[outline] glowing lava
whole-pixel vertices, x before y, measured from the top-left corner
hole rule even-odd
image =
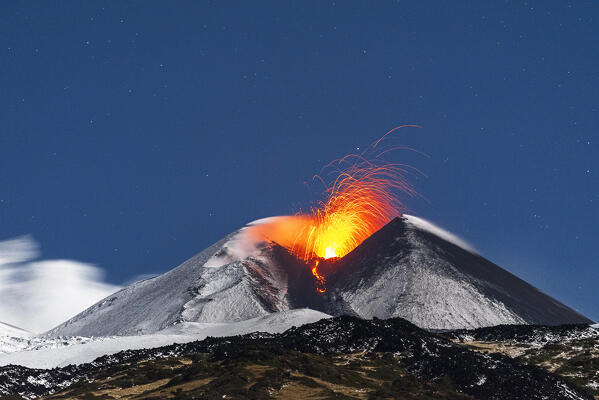
[[[313,266],[311,270],[311,271],[315,278],[317,282],[316,292],[323,293],[326,291],[325,282],[325,278],[321,275],[319,273],[317,269],[318,266],[320,262],[319,260],[314,260],[313,262]]]
[[[337,252],[337,247],[338,247],[336,243],[331,243],[325,250],[325,254],[324,258],[327,259],[331,258],[338,257]]]
[[[324,168],[333,170],[326,176],[334,176],[329,182],[319,176],[315,176],[327,186],[323,198],[307,213],[299,213],[293,216],[276,217],[252,227],[254,233],[285,247],[295,255],[308,263],[317,282],[317,291],[321,293],[325,291],[325,279],[317,270],[320,260],[343,257],[393,218],[400,215],[404,208],[397,197],[397,191],[413,195],[414,191],[405,179],[405,174],[414,169],[404,164],[384,164],[376,157],[368,158],[364,155],[351,154],[343,158],[335,161]],[[375,148],[380,139],[371,148]]]

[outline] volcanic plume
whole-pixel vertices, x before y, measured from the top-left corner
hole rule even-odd
[[[306,212],[290,216],[272,218],[268,222],[251,227],[252,234],[277,243],[287,248],[290,252],[310,265],[317,282],[317,292],[325,292],[325,277],[318,272],[318,266],[321,260],[343,257],[393,218],[401,215],[405,208],[398,197],[399,192],[414,196],[416,193],[406,180],[406,175],[417,170],[405,164],[383,162],[382,154],[402,148],[378,146],[386,136],[404,126],[399,126],[390,131],[360,154],[350,154],[329,164],[323,168],[325,175],[315,175],[313,179],[323,183],[325,187],[323,198]]]

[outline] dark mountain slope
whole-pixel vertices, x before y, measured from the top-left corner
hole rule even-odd
[[[284,398],[284,388],[291,386],[306,391],[317,388],[325,398],[373,398],[518,399],[592,399],[565,379],[536,367],[522,365],[506,356],[473,352],[438,335],[427,332],[402,319],[364,320],[352,317],[337,317],[291,329],[279,335],[257,334],[225,338],[208,338],[202,341],[145,350],[127,351],[97,359],[93,363],[50,370],[35,370],[12,366],[0,368],[0,393],[7,395],[22,395],[32,398],[59,392],[51,398],[91,398],[90,393],[102,394],[104,399],[115,398],[109,394],[114,389],[121,396],[134,391],[138,398],[221,398],[226,395],[238,398]]]

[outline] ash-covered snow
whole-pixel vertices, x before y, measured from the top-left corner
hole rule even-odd
[[[409,320],[419,327],[427,329],[457,329],[463,327],[476,327],[503,324],[524,324],[525,320],[510,310],[501,302],[487,296],[479,291],[475,285],[465,276],[454,269],[452,265],[431,255],[425,246],[414,247],[412,253],[392,267],[385,270],[379,275],[358,289],[354,287],[340,292],[344,299],[359,316],[384,318],[399,317]]]
[[[527,324],[531,323],[553,325],[571,323],[590,323],[591,321],[513,275],[473,252],[472,248],[458,238],[423,220],[412,216],[405,216],[394,220],[367,239],[350,253],[338,261],[327,281],[327,294],[362,318],[383,318],[402,317],[422,328],[434,330],[473,328],[503,324]]]
[[[137,335],[154,333],[182,322],[236,322],[290,309],[286,298],[287,283],[285,270],[270,259],[270,245],[266,243],[255,244],[249,256],[240,246],[243,242],[238,231],[228,236],[172,270],[159,276],[135,283],[108,297],[66,322],[48,332],[47,336],[94,336]]]

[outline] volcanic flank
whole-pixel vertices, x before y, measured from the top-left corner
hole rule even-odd
[[[363,318],[379,318],[402,317],[425,329],[456,329],[460,327],[477,327],[504,324],[537,324],[554,325],[574,323],[589,323],[590,320],[543,293],[529,284],[477,254],[461,242],[453,239],[449,233],[427,226],[427,221],[407,215],[403,218],[396,218],[365,241],[353,251],[330,266],[330,271],[322,271],[326,276],[331,297]]]
[[[322,261],[319,271],[326,279],[327,292],[323,294],[315,291],[315,279],[308,264],[277,243],[265,241],[248,245],[247,228],[233,233],[167,273],[134,284],[110,296],[49,332],[49,336],[103,336],[153,333],[184,322],[232,322],[241,321],[279,311],[307,307],[333,315],[347,314],[367,318],[402,317],[425,329],[445,329],[474,328],[502,324],[542,324],[591,323],[590,320],[477,254],[449,234],[418,218],[405,215],[394,219],[343,257]]]

